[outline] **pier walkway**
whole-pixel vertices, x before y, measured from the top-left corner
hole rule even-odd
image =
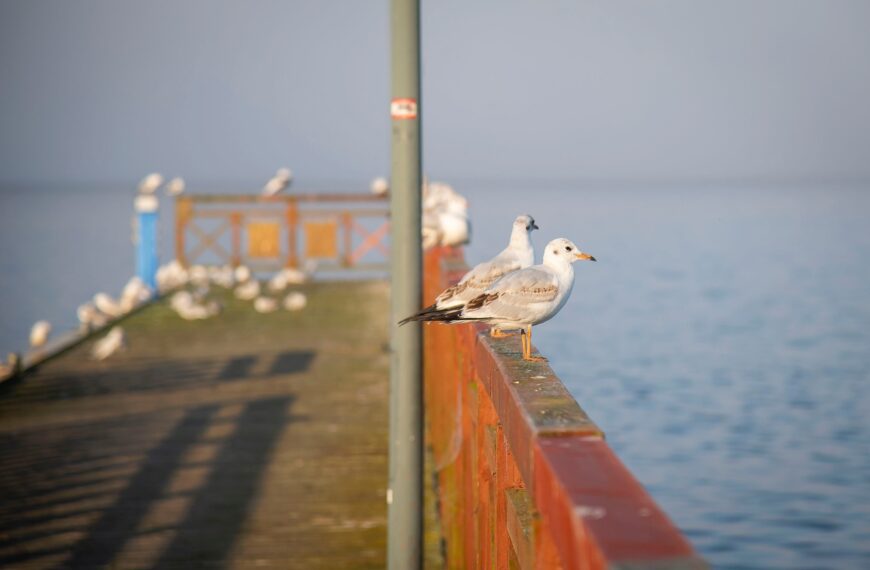
[[[46,363],[17,382],[0,388],[0,568],[383,568],[385,564],[388,406],[387,284],[373,281],[307,285],[308,307],[299,313],[255,314],[250,304],[224,296],[225,312],[215,319],[188,322],[180,319],[162,301],[138,313],[123,323],[130,348],[102,363],[87,358],[91,340]],[[427,543],[427,567],[439,566],[437,537]],[[431,507],[426,528],[433,529]]]

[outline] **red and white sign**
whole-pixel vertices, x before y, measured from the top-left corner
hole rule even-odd
[[[409,119],[416,119],[418,115],[418,109],[417,100],[410,98],[396,98],[391,101],[391,107],[390,105],[392,119],[404,120]]]

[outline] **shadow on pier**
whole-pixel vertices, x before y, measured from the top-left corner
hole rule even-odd
[[[180,320],[159,303],[127,322],[130,350],[103,363],[87,359],[89,342],[53,360],[0,395],[0,567],[23,568],[289,568],[383,568],[386,534],[387,356],[382,349],[386,336],[387,287],[379,282],[313,285],[307,310],[297,314],[255,315],[249,306],[228,298],[226,314],[211,321],[191,323]]]

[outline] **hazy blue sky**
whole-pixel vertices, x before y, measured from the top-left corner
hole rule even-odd
[[[426,169],[438,178],[611,179],[652,180],[703,179],[870,180],[870,1],[799,1],[479,1],[423,1],[424,71],[424,148]],[[301,179],[365,179],[387,172],[389,163],[389,66],[388,1],[278,1],[270,2],[160,1],[138,2],[1,0],[0,5],[0,180],[130,180],[151,170],[203,180],[262,179],[284,164],[293,168]]]

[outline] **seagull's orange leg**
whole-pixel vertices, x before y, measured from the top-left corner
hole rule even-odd
[[[525,343],[523,349],[523,359],[527,361],[534,362],[545,362],[548,360],[544,357],[540,356],[532,356],[532,344],[531,340],[532,336],[532,327],[533,326],[529,325],[526,330],[527,331],[524,335]]]
[[[527,340],[526,331],[525,329],[521,329],[521,335],[522,357],[526,361],[529,357],[529,352],[527,348],[528,344]]]

